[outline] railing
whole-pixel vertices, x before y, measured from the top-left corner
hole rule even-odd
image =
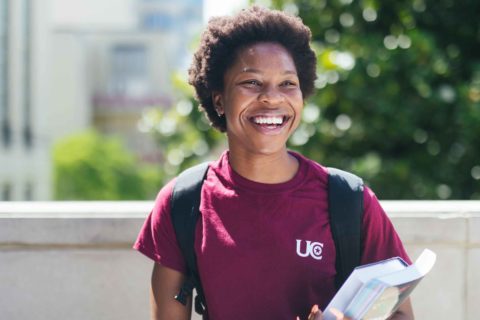
[[[36,319],[40,320],[71,319],[149,319],[149,281],[152,262],[132,250],[131,246],[146,216],[152,206],[152,202],[0,202],[0,318],[11,320]],[[478,319],[480,312],[480,272],[480,201],[382,201],[383,205],[396,227],[411,257],[415,259],[423,248],[428,247],[439,255],[434,269],[413,293],[413,303],[417,319],[460,319],[471,320]]]

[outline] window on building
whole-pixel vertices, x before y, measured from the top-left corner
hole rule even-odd
[[[149,87],[148,60],[148,53],[147,49],[144,45],[130,44],[123,44],[119,45],[115,45],[111,51],[111,61],[110,90],[113,95],[137,96],[142,96],[148,93]]]
[[[2,144],[6,147],[10,146],[11,140],[10,113],[9,107],[8,88],[8,55],[9,39],[8,35],[9,17],[8,12],[9,8],[8,4],[8,0],[0,0],[0,133]]]
[[[31,80],[32,69],[31,64],[31,46],[32,38],[31,40],[32,30],[32,7],[31,0],[24,0],[23,15],[23,80],[23,88],[24,92],[23,107],[23,138],[24,144],[27,149],[31,148],[33,143],[32,130],[32,108],[31,103],[32,99]]]
[[[1,194],[2,198],[3,201],[7,201],[12,200],[12,185],[9,183],[4,183],[2,186]]]
[[[173,29],[175,22],[174,18],[170,15],[164,12],[145,12],[141,17],[141,28],[145,30],[154,31],[167,31]]]
[[[26,183],[24,191],[24,198],[26,201],[30,201],[33,200],[34,196],[34,191],[33,184],[31,182],[27,182],[29,183]]]

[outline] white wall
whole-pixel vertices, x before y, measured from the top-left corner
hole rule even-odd
[[[31,184],[33,188],[33,199],[51,199],[51,172],[50,149],[51,136],[48,129],[51,121],[48,114],[47,101],[48,81],[45,81],[45,76],[50,71],[47,57],[50,41],[48,34],[49,0],[39,1],[31,0],[30,35],[26,39],[25,34],[26,23],[24,1],[9,1],[9,52],[7,58],[9,69],[8,89],[11,127],[12,131],[12,144],[6,148],[0,145],[0,168],[9,168],[5,170],[0,170],[0,189],[8,182],[12,187],[12,200],[25,200],[25,190],[27,185]],[[33,148],[28,148],[24,142],[24,123],[25,111],[24,104],[27,98],[30,102]],[[26,84],[26,77],[30,78],[30,89]],[[30,47],[30,53],[26,56],[27,42]],[[29,60],[29,64],[24,60],[27,56]],[[25,68],[30,64],[30,71]]]
[[[50,131],[55,140],[86,129],[91,126],[92,116],[92,109],[90,105],[90,93],[88,89],[89,84],[86,73],[87,65],[86,47],[85,40],[82,34],[66,33],[54,33],[52,36],[52,43],[54,50],[50,50],[49,61],[51,67],[48,77],[43,77],[48,80],[49,117],[51,120],[49,126]]]
[[[16,203],[0,202],[0,307],[2,319],[15,320],[35,318],[40,320],[71,319],[148,319],[148,300],[149,280],[152,262],[130,248],[146,215],[152,207],[152,202],[98,202]],[[423,248],[427,247],[437,252],[438,258],[433,271],[421,283],[413,294],[413,303],[417,319],[441,319],[476,320],[480,311],[478,300],[480,284],[480,276],[477,271],[480,266],[480,201],[439,201],[435,202],[395,201],[385,201],[381,203],[390,215],[411,257],[415,259]]]

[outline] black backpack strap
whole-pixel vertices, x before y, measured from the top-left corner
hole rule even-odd
[[[354,268],[360,265],[362,250],[362,234],[361,230],[362,226],[363,206],[363,183],[362,179],[350,173],[334,168],[328,168],[329,175],[328,182],[328,201],[331,231],[336,248],[336,276],[335,283],[338,290],[352,272]]]
[[[180,291],[175,298],[175,299],[186,306],[188,296],[191,296],[194,287],[197,292],[197,296],[195,299],[195,311],[200,314],[204,314],[206,307],[205,298],[199,277],[194,249],[194,243],[195,227],[200,214],[199,209],[202,185],[208,170],[209,163],[205,162],[190,168],[184,171],[177,177],[171,198],[171,208],[170,208],[173,226],[176,234],[177,240],[187,264],[187,277]]]

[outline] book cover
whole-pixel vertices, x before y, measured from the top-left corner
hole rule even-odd
[[[334,308],[340,310],[347,316],[354,320],[361,319],[379,320],[389,318],[410,294],[421,280],[432,268],[435,263],[436,257],[435,253],[428,249],[425,249],[413,265],[408,266],[401,258],[397,257],[362,266],[356,268],[349,277],[337,293],[325,310],[324,315],[324,320],[335,320],[335,318],[328,310]]]

